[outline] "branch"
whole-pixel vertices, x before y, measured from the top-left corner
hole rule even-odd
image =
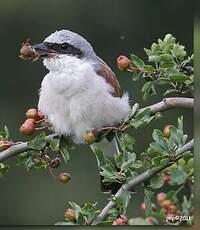
[[[22,143],[14,145],[7,149],[1,152],[0,153],[0,162],[4,160],[14,156],[18,154],[26,151],[30,149],[29,148],[27,144],[29,143],[27,142],[23,142],[25,143]],[[46,141],[48,142],[57,134],[52,134],[46,137]]]
[[[173,98],[166,98],[162,100],[162,101],[147,107],[138,110],[140,111],[147,108],[150,108],[152,112],[152,114],[155,114],[156,112],[160,112],[164,111],[168,109],[177,108],[183,108],[192,109],[193,107],[193,101],[195,101],[191,98],[175,97],[171,97]],[[28,145],[27,147],[27,142],[24,143],[16,145],[13,146],[8,149],[1,152],[0,153],[0,162],[11,157],[16,155],[22,152],[29,150]],[[48,136],[47,137],[47,141],[50,141],[55,134],[53,134]],[[112,128],[111,126],[110,128]]]
[[[193,108],[194,100],[193,98],[176,97],[173,97],[169,98],[164,98],[162,101],[147,107],[138,110],[140,111],[144,109],[150,108],[152,112],[152,114],[154,114],[158,112],[162,112],[169,109],[176,108],[182,108],[191,109]]]
[[[121,196],[124,190],[133,190],[133,188],[137,185],[142,183],[146,181],[152,177],[159,172],[173,164],[175,162],[171,163],[170,161],[170,163],[157,170],[153,172],[149,170],[146,171],[134,177],[129,181],[125,184],[121,186],[121,187],[115,195],[116,198]],[[102,210],[100,214],[96,217],[92,224],[92,225],[96,225],[107,217],[109,210],[113,208],[115,205],[115,203],[111,201],[102,209]],[[176,150],[176,154],[181,154],[192,149],[194,144],[194,140],[193,139],[187,143]]]

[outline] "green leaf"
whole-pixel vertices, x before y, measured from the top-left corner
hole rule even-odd
[[[117,168],[121,168],[121,166],[123,163],[123,155],[122,154],[118,154],[114,156],[116,157],[114,159],[117,166]]]
[[[123,150],[127,149],[129,150],[133,150],[133,147],[135,143],[135,139],[130,135],[127,133],[122,133],[120,139],[120,146]]]
[[[146,109],[145,109],[137,113],[134,119],[132,119],[130,125],[131,123],[131,126],[137,129],[139,127],[149,124],[154,118],[154,116],[150,116],[151,114],[151,110],[152,109],[148,108]]]
[[[33,140],[28,142],[27,144],[28,148],[35,150],[41,151],[40,150],[44,149],[47,143],[45,137],[46,139],[46,135],[45,132],[41,132],[40,134],[36,136]]]
[[[4,131],[0,131],[0,140],[8,140],[9,138],[9,131],[7,127],[8,126],[4,126]]]
[[[132,61],[137,68],[143,68],[145,64],[144,64],[143,60],[139,59],[136,55],[132,54],[131,53],[130,57]]]
[[[6,174],[8,171],[9,166],[8,168],[8,166],[2,163],[0,163],[0,178]]]
[[[80,206],[74,202],[69,201],[69,204],[71,208],[75,211],[75,215],[77,219],[78,218],[78,214],[82,211],[81,206]]]
[[[153,62],[156,63],[161,61],[161,57],[157,55],[153,55],[149,56],[148,60],[149,58],[149,62]]]
[[[175,168],[173,168],[171,169],[170,182],[172,184],[177,184],[179,185],[183,183],[183,181],[184,183],[187,177],[187,174],[179,167]]]
[[[104,154],[100,148],[95,147],[94,150],[94,151],[97,161],[99,168],[104,165],[106,164],[106,159]]]
[[[65,163],[67,163],[67,162],[69,159],[69,150],[68,152],[69,145],[68,147],[69,143],[68,140],[66,138],[62,137],[61,137],[60,141],[59,150],[62,156]]]
[[[166,92],[162,95],[165,96],[172,93],[177,93],[177,90],[175,89],[170,89],[166,90]]]
[[[148,57],[149,56],[152,54],[152,51],[146,48],[144,48],[144,50]]]
[[[174,59],[173,58],[170,54],[162,54],[161,56],[160,54],[161,60],[161,61],[166,62],[170,62]]]
[[[146,209],[145,214],[147,216],[151,216],[152,214],[152,204],[151,200],[153,193],[149,190],[145,189],[144,192],[144,196],[145,194],[144,199]]]
[[[154,67],[151,65],[145,65],[144,67],[144,71],[150,73],[152,73],[154,71]]]
[[[164,185],[164,181],[163,180],[162,175],[158,175],[154,176],[152,179],[151,177],[150,184],[151,188],[155,189],[159,189],[160,188]]]
[[[50,143],[50,147],[52,151],[59,151],[60,141],[60,136],[55,136],[51,139]]]
[[[170,80],[166,78],[162,77],[159,78],[154,82],[158,85],[165,85],[170,83]]]
[[[139,80],[141,75],[140,71],[138,71],[134,70],[132,74],[132,80],[134,81],[138,81]]]
[[[187,75],[181,73],[179,74],[173,74],[169,75],[169,77],[170,81],[177,82],[183,82],[190,79],[189,78]]]

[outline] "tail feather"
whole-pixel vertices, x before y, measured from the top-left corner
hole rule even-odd
[[[98,143],[95,143],[95,147],[96,147],[100,148],[107,157],[112,159],[117,154],[119,154],[119,151],[118,146],[116,140],[116,138],[114,138],[113,141],[109,142],[105,140],[102,141]],[[121,183],[115,182],[103,182],[104,177],[100,175],[100,188],[103,193],[115,194],[119,189],[121,187]],[[98,162],[99,173],[100,171],[101,173],[101,167]]]

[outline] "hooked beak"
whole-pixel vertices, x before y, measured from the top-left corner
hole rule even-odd
[[[51,57],[55,56],[55,55],[57,52],[49,48],[43,43],[41,43],[37,44],[31,45],[34,50],[39,54],[39,57]]]

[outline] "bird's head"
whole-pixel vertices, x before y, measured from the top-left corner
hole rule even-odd
[[[25,43],[20,52],[23,59],[32,59],[32,60],[40,58],[47,59],[58,59],[62,57],[70,56],[71,57],[75,57],[81,59],[95,60],[96,59],[96,55],[92,47],[88,41],[84,38],[78,34],[70,31],[68,30],[61,30],[53,33],[46,38],[45,39],[42,43],[35,44]],[[26,52],[23,51],[25,50]]]

